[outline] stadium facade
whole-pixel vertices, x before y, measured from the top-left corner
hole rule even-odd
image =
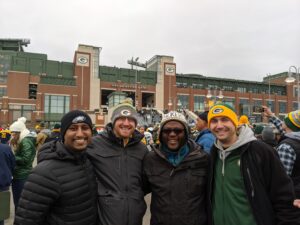
[[[25,52],[24,49],[31,41],[26,39],[0,39],[0,123],[10,123],[21,116],[25,116],[30,126],[34,126],[38,122],[43,121],[51,125],[59,121],[62,115],[73,109],[80,109],[86,111],[92,118],[95,125],[102,128],[109,120],[108,112],[110,107],[114,105],[127,96],[132,98],[141,115],[151,123],[159,120],[159,114],[167,110],[175,110],[188,109],[192,111],[203,111],[216,101],[221,101],[234,107],[239,115],[247,114],[253,122],[261,122],[262,118],[260,113],[256,111],[257,107],[263,105],[268,105],[276,115],[283,117],[287,112],[298,108],[297,97],[297,83],[288,84],[284,82],[289,73],[285,72],[264,77],[263,81],[259,82],[244,80],[210,77],[197,74],[176,74],[176,63],[172,56],[156,55],[144,63],[139,63],[137,59],[128,60],[129,68],[122,68],[100,65],[99,62],[101,47],[79,44],[71,62],[61,62],[48,59],[47,54]]]

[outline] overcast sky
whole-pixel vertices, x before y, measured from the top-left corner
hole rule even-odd
[[[287,71],[290,65],[300,66],[300,0],[151,0],[37,0],[0,0],[0,22],[1,38],[30,38],[31,44],[25,49],[27,52],[44,53],[48,55],[48,59],[71,62],[79,43],[103,47],[100,56],[100,65],[130,68],[126,61],[132,57],[139,57],[140,61],[144,62],[155,55],[172,55],[177,65],[177,73],[195,73],[207,76],[259,81],[268,73],[274,74]]]

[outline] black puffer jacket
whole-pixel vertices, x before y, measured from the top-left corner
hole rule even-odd
[[[144,164],[144,171],[145,177],[144,182],[148,180],[149,191],[152,191],[151,212],[151,225],[207,225],[207,204],[207,191],[206,186],[208,177],[209,157],[207,153],[198,145],[194,141],[190,139],[188,143],[190,152],[179,165],[176,167],[170,164],[164,154],[158,149],[152,148],[153,150],[145,157]]]
[[[105,132],[98,136],[94,137],[91,148],[88,148],[88,154],[96,172],[98,184],[98,196],[100,212],[100,225],[142,225],[142,219],[146,209],[146,205],[144,199],[144,193],[142,189],[142,162],[148,151],[146,146],[140,142],[143,136],[139,132],[135,131],[128,144],[124,148],[122,139],[117,138],[113,133],[111,124],[108,124]]]
[[[67,150],[61,142],[48,142],[41,149],[38,156],[38,165],[33,169],[26,182],[20,199],[15,217],[14,225],[97,225],[97,203],[96,182],[91,163],[87,158],[84,152],[75,153]]]

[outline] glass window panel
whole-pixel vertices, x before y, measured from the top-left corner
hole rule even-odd
[[[189,96],[187,95],[178,95],[177,97],[179,101],[180,99],[181,107],[184,108],[188,109],[189,107]]]
[[[230,98],[225,98],[225,100],[224,98],[222,102],[229,105],[230,106],[234,109],[235,109],[235,100]]]
[[[205,105],[206,97],[204,96],[194,96],[194,111],[205,111]]]
[[[44,109],[45,113],[65,113],[69,111],[70,103],[70,97],[68,96],[60,96],[50,95],[46,95],[45,98],[45,105]]]
[[[285,102],[279,102],[279,113],[287,113],[287,103]]]
[[[296,110],[298,110],[298,103],[297,102],[293,102],[293,106],[291,107],[293,107],[293,111]]]
[[[270,108],[272,112],[275,112],[275,102],[272,100],[267,100],[266,102],[268,107]]]
[[[253,100],[253,105],[256,106],[262,106],[262,100]]]
[[[240,101],[239,105],[240,109],[239,108],[240,115],[250,115],[250,110],[249,99],[240,99]]]
[[[21,117],[21,111],[19,110],[20,111],[14,110],[13,113],[13,121],[15,121],[19,118]]]

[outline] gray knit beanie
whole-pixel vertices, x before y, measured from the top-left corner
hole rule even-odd
[[[177,121],[184,125],[185,131],[186,138],[188,138],[189,130],[188,124],[186,119],[184,115],[176,111],[171,111],[168,113],[163,115],[162,122],[161,120],[160,127],[160,131],[162,130],[165,124],[171,121]],[[162,141],[161,139],[162,137],[160,136],[162,136],[161,132],[159,132],[159,140]]]
[[[119,118],[123,117],[127,117],[133,119],[134,119],[136,126],[138,122],[138,115],[136,110],[133,106],[132,104],[132,100],[130,99],[125,99],[122,103],[116,106],[112,113],[111,120],[112,124],[114,125],[116,120]]]

